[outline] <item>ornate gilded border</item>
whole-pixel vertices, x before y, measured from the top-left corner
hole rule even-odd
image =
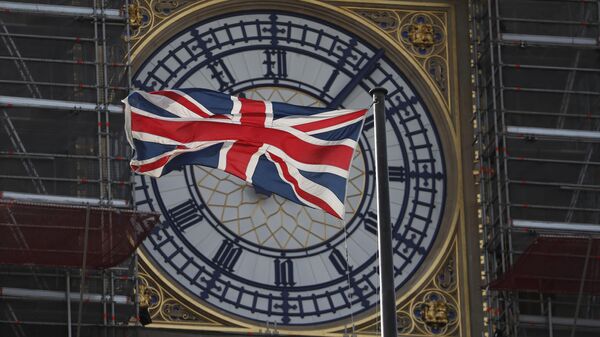
[[[372,22],[396,41],[400,48],[404,49],[427,74],[433,81],[440,93],[444,98],[446,105],[450,100],[450,88],[448,46],[448,20],[446,11],[422,10],[409,10],[389,8],[378,8],[349,6],[344,8],[354,12]]]
[[[451,336],[468,335],[460,326],[464,325],[468,331],[468,317],[461,314],[461,310],[468,302],[465,293],[461,295],[461,289],[466,288],[459,280],[467,280],[466,275],[459,275],[464,268],[454,268],[456,284],[452,291],[442,291],[435,280],[441,269],[448,264],[449,259],[455,264],[465,260],[464,250],[458,249],[457,228],[464,232],[463,194],[461,190],[463,170],[458,167],[461,158],[457,87],[454,62],[456,53],[453,39],[447,27],[453,27],[453,8],[447,4],[392,1],[374,1],[367,4],[356,1],[332,1],[302,0],[284,3],[272,0],[258,2],[246,0],[229,1],[225,0],[200,1],[176,0],[140,0],[131,8],[139,21],[139,27],[132,36],[132,61],[135,69],[155,46],[193,22],[190,18],[196,17],[201,12],[205,18],[234,10],[273,8],[274,3],[282,10],[298,11],[330,16],[333,22],[343,27],[360,27],[364,36],[376,37],[375,42],[392,52],[391,57],[417,85],[438,125],[445,126],[440,132],[444,140],[449,140],[451,144],[444,144],[448,158],[449,176],[456,179],[449,190],[447,215],[442,226],[446,230],[437,241],[433,250],[439,253],[419,270],[420,277],[415,277],[405,288],[406,292],[398,297],[397,302],[400,323],[410,316],[410,329],[404,333],[413,336],[422,336],[428,333]],[[173,286],[168,278],[161,274],[141,252],[142,281],[153,285],[161,302],[149,310],[156,320],[150,327],[255,333],[272,333],[273,327],[256,326],[248,322],[234,319],[194,301],[192,297]],[[447,308],[455,309],[456,315],[448,328],[437,331],[429,329],[424,316],[417,318],[414,314],[415,307],[421,307],[440,298]],[[337,336],[350,334],[347,326],[319,326],[312,330],[278,330],[280,334]],[[372,313],[356,320],[356,335],[370,336],[377,332],[372,329],[377,323],[377,313]],[[443,64],[433,72],[428,72],[428,67],[437,62]],[[389,25],[382,26],[381,22],[389,19]],[[435,38],[436,32],[443,32],[442,36]],[[173,317],[174,305],[177,309]]]
[[[444,256],[443,263],[436,268],[432,278],[422,285],[421,289],[413,294],[397,308],[397,318],[398,332],[403,336],[461,336],[461,319],[464,314],[460,304],[460,297],[458,267],[458,259],[460,254],[456,240],[454,240],[450,249]],[[361,335],[379,335],[379,320],[373,320],[356,328],[356,334]]]

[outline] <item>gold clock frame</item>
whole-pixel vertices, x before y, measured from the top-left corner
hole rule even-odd
[[[468,253],[473,254],[473,245],[469,244],[470,228],[475,220],[469,200],[473,200],[473,190],[464,188],[464,181],[471,171],[471,167],[460,167],[464,161],[463,152],[470,149],[465,140],[470,138],[461,130],[470,124],[459,110],[465,106],[464,92],[460,92],[457,53],[457,38],[452,34],[456,29],[456,5],[449,1],[445,3],[377,0],[367,2],[355,0],[335,1],[303,0],[282,1],[220,0],[192,1],[137,0],[129,9],[135,18],[145,14],[149,19],[134,30],[131,37],[132,53],[132,68],[137,69],[153,50],[175,34],[198,21],[235,11],[279,8],[283,11],[295,12],[320,18],[353,32],[376,47],[384,48],[389,59],[400,67],[424,100],[432,115],[441,137],[447,164],[448,186],[445,215],[438,236],[431,251],[432,256],[421,266],[396,299],[399,329],[406,336],[442,336],[470,336],[472,327],[470,308],[473,294],[468,293],[469,284],[473,282],[473,271],[468,270]],[[280,328],[259,326],[243,319],[229,316],[210,306],[200,303],[184,291],[176,287],[170,278],[162,274],[140,248],[140,278],[143,286],[158,298],[158,302],[149,308],[154,322],[148,327],[244,333],[272,333],[275,328],[279,334],[310,336],[339,336],[353,333],[347,324],[331,323],[308,328]],[[378,335],[378,314],[376,310],[356,317],[354,331],[359,337]],[[431,20],[426,27],[410,27],[412,33],[419,38],[407,39],[402,37],[400,31],[415,14],[423,14]],[[423,313],[419,318],[414,312],[420,309],[439,312],[443,317],[443,308],[455,310],[456,316],[452,322],[447,322],[441,330],[431,330],[444,319]],[[443,64],[435,69],[444,72],[443,77],[427,71],[428,59],[434,57]],[[433,45],[427,35],[439,28],[444,37],[442,43]],[[450,275],[447,270],[452,270],[454,282],[448,286],[440,286],[439,275]],[[425,56],[414,51],[420,46],[431,48]],[[393,23],[384,30],[377,22],[383,19]],[[429,299],[434,293],[439,300],[438,306]],[[401,322],[407,322],[407,327],[402,326]]]

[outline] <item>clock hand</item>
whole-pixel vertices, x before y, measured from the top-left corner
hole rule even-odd
[[[326,107],[334,109],[339,107],[341,103],[345,100],[355,87],[367,76],[374,70],[376,66],[378,61],[383,57],[384,53],[384,49],[379,49],[375,54],[356,75],[352,77],[351,81],[346,84],[346,85],[338,94]]]

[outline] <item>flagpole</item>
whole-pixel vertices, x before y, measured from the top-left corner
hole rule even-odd
[[[380,293],[381,325],[382,337],[397,337],[394,279],[393,270],[392,234],[391,225],[388,171],[385,119],[385,96],[388,91],[384,88],[378,87],[370,90],[369,93],[373,96],[374,114],[375,152],[376,184],[377,204],[378,234]]]

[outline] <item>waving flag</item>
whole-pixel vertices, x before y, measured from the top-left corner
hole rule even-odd
[[[322,209],[335,217],[343,218],[346,184],[353,155],[367,109],[357,110],[335,110],[240,98],[202,89],[161,90],[149,93],[138,91],[132,93],[124,100],[126,117],[125,129],[129,141],[135,151],[131,164],[132,171],[157,178],[184,165],[196,164],[220,169],[238,177],[259,188],[279,195],[300,204]]]

